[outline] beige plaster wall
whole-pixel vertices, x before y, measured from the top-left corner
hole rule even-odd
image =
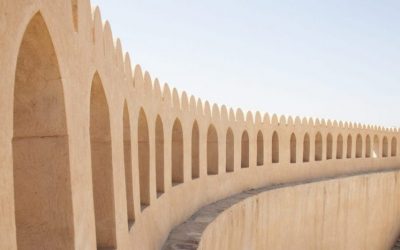
[[[35,249],[48,239],[43,232],[52,232],[62,239],[46,249],[93,249],[104,246],[120,249],[159,249],[170,230],[204,205],[247,189],[278,183],[377,169],[400,167],[399,143],[394,144],[393,157],[390,150],[392,141],[400,142],[399,130],[344,122],[288,117],[257,113],[253,114],[216,105],[161,84],[132,62],[128,54],[122,52],[120,40],[114,40],[109,22],[103,22],[98,8],[92,10],[89,0],[1,0],[0,5],[0,249]],[[20,182],[30,185],[51,183],[57,188],[46,194],[46,188],[38,188],[46,210],[52,211],[51,216],[45,213],[39,214],[46,223],[29,225],[29,220],[16,220],[17,207],[25,207],[33,197],[18,191]],[[16,133],[16,122],[31,118],[39,130],[43,127],[61,124],[63,140],[59,140],[63,150],[60,157],[50,153],[51,146],[39,146],[58,134],[29,134],[30,126]],[[345,153],[349,134],[353,139],[350,158],[336,159],[336,139],[340,133],[343,137]],[[192,128],[196,121],[199,129],[197,163],[192,165]],[[303,138],[307,132],[310,137],[310,161],[303,164]],[[376,135],[379,154],[366,157],[368,135],[372,141]],[[315,161],[315,137],[318,132],[322,135],[322,161]],[[42,233],[24,243],[16,236],[28,226],[30,231]],[[42,165],[51,171],[33,171],[29,181],[24,182],[24,175],[15,175],[16,167],[23,173],[33,167],[43,170]],[[293,132],[296,137],[296,163],[290,163],[290,137]],[[21,62],[46,62],[46,57],[53,58],[48,66],[41,64],[36,68],[20,68]],[[226,134],[229,128],[233,131],[233,150],[226,150]],[[362,158],[356,158],[356,137],[358,133],[362,138]],[[332,135],[332,159],[326,159],[327,136]],[[247,130],[249,150],[242,151],[241,134]],[[18,76],[23,76],[26,92],[23,96],[16,85]],[[156,141],[156,117],[161,121],[163,138]],[[26,141],[33,139],[18,151],[13,150],[17,138]],[[57,84],[57,94],[53,91],[41,91],[42,84]],[[18,100],[28,100],[25,112],[17,112]],[[382,156],[384,137],[388,140],[389,154],[386,158]],[[207,132],[211,124],[215,127],[211,142],[207,143]],[[52,215],[65,223],[54,232],[56,220],[48,220]],[[51,106],[65,111],[56,121]],[[30,41],[27,50],[31,53],[20,53],[23,41]],[[272,136],[275,131],[280,144],[272,146]],[[24,209],[24,219],[35,215],[28,209]],[[242,156],[249,162],[248,168],[241,168]],[[56,207],[61,204],[68,204],[68,210],[60,211]],[[233,168],[226,169],[226,159],[233,160]],[[272,150],[280,160],[272,164]],[[211,171],[207,171],[207,162],[213,163]],[[179,124],[178,131],[173,132],[174,123]],[[124,120],[124,107],[130,116]],[[207,145],[212,145],[213,149],[207,152]],[[262,150],[257,150],[257,145],[263,144]],[[129,129],[131,133],[124,133],[124,127]],[[41,54],[40,44],[46,47]],[[162,155],[156,149],[164,148]],[[179,166],[171,166],[178,161]],[[200,169],[192,170],[195,165]],[[215,158],[207,160],[210,155]]]
[[[400,194],[399,171],[356,176],[287,187],[264,192],[241,201],[223,212],[211,223],[207,227],[203,233],[198,248],[202,250],[240,250],[271,249],[278,250],[282,249],[337,250],[345,249],[360,250],[380,250],[391,249],[400,232],[400,202],[398,198]]]

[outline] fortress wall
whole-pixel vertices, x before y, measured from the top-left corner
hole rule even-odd
[[[124,54],[119,40],[114,40],[109,23],[103,23],[98,7],[92,11],[89,0],[5,0],[0,3],[0,249],[7,249],[43,247],[43,241],[54,239],[46,248],[51,249],[94,249],[98,247],[109,247],[121,249],[156,249],[160,247],[171,229],[206,204],[244,190],[277,183],[372,170],[399,167],[399,130],[343,122],[295,118],[257,113],[253,114],[209,103],[163,84],[132,62],[128,54]],[[307,132],[309,136],[309,162],[303,162],[303,140]],[[296,137],[296,162],[290,163],[291,156],[290,138],[293,133]],[[340,134],[343,138],[343,156],[337,157],[338,146],[337,139]],[[360,158],[356,158],[356,136],[361,135]],[[192,129],[195,122],[198,126],[198,141],[192,141]],[[225,138],[230,128],[233,134],[233,143]],[[332,148],[332,159],[327,159],[328,148]],[[207,134],[211,124],[217,133]],[[352,139],[347,158],[348,136]],[[332,136],[332,147],[328,146],[328,135]],[[156,134],[156,118],[161,122]],[[279,144],[273,142],[274,131],[278,140]],[[319,132],[322,140],[315,143]],[[124,119],[124,108],[129,116]],[[247,130],[248,140],[242,134]],[[54,190],[50,195],[46,190]]]
[[[262,192],[237,203],[219,214],[206,228],[202,234],[198,249],[227,249],[231,250],[240,249],[328,249],[336,250],[345,249],[372,249],[391,249],[400,231],[400,204],[398,198],[400,194],[399,171],[376,173],[290,186]]]

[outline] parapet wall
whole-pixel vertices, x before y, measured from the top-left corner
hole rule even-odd
[[[2,0],[0,4],[0,249],[53,249],[94,249],[104,247],[115,249],[159,249],[170,230],[204,205],[244,190],[276,183],[371,170],[399,167],[399,130],[343,122],[295,118],[257,113],[253,114],[214,105],[164,85],[137,66],[132,69],[129,54],[123,54],[120,41],[114,41],[109,23],[102,21],[99,9],[92,11],[89,0]]]
[[[390,172],[372,173],[368,174],[297,185],[270,190],[250,197],[236,204],[219,214],[207,227],[201,235],[201,239],[196,249],[209,250],[273,249],[278,250],[283,249],[338,250],[347,249],[362,250],[391,249],[398,236],[400,229],[400,205],[398,197],[400,195],[399,170]]]

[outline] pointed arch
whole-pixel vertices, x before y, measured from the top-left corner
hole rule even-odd
[[[133,179],[132,162],[131,139],[131,135],[130,120],[129,111],[125,100],[123,114],[123,138],[124,158],[125,180],[126,196],[127,208],[128,228],[131,228],[134,222],[135,218],[134,208],[133,189]]]
[[[392,157],[396,157],[397,155],[397,139],[394,137],[393,136],[391,143],[391,155]]]
[[[12,154],[13,158],[14,192],[15,216],[18,249],[42,249],[44,245],[48,249],[74,249],[73,215],[71,187],[68,136],[63,84],[56,53],[46,24],[41,14],[37,13],[30,21],[23,36],[17,59],[14,95]],[[53,202],[56,196],[58,202]]]
[[[211,124],[208,129],[207,134],[207,174],[210,175],[214,175],[218,174],[218,135],[214,125]]]
[[[140,193],[140,201],[142,210],[146,208],[146,207],[150,205],[150,152],[149,135],[148,122],[146,114],[142,107],[139,112],[137,137],[138,141],[138,156]]]
[[[156,187],[157,195],[159,196],[165,192],[164,177],[164,129],[162,120],[160,116],[158,115],[156,119],[155,134],[155,154],[156,162],[155,160],[156,166]]]
[[[342,159],[343,157],[343,137],[340,133],[337,138],[337,145],[336,158],[338,159]]]
[[[233,172],[234,170],[234,136],[233,132],[231,128],[228,128],[226,135],[226,172]]]
[[[178,184],[183,183],[184,179],[184,170],[183,163],[184,159],[183,150],[184,145],[183,144],[183,132],[181,123],[179,119],[177,118],[174,122],[172,130],[172,145],[171,149],[172,156],[171,154],[172,166],[172,182],[174,185]]]
[[[366,158],[370,158],[371,156],[371,140],[369,135],[366,136],[366,140],[365,151],[366,149],[365,156]]]
[[[248,168],[249,166],[249,138],[247,130],[243,131],[241,141],[241,167],[244,168]]]
[[[272,163],[279,163],[279,137],[277,132],[275,131],[274,130],[272,137]]]
[[[384,158],[388,157],[388,140],[386,136],[384,136],[382,144],[382,157],[386,157]]]
[[[263,135],[260,129],[257,134],[257,166],[262,166],[264,163],[264,140]]]
[[[347,140],[347,147],[346,156],[348,159],[352,158],[352,136],[350,135],[348,135]]]
[[[322,159],[322,152],[323,154],[322,149],[323,147],[322,136],[320,132],[319,131],[316,135],[315,140],[315,161],[321,161]]]
[[[72,17],[74,29],[75,32],[79,32],[78,31],[79,26],[78,28],[79,22],[78,24],[79,19],[77,18],[79,18],[78,7],[78,0],[71,0],[72,12]]]
[[[328,160],[332,159],[333,155],[333,139],[332,134],[328,133],[327,138],[327,148],[326,159]]]
[[[362,156],[362,138],[360,134],[358,134],[356,138],[356,158],[361,158]]]
[[[91,149],[92,171],[92,177],[94,197],[97,247],[108,247],[116,245],[116,228],[113,186],[113,181],[111,137],[109,109],[107,101],[101,80],[97,72],[93,79],[91,91],[90,108],[90,127]]]
[[[379,158],[380,156],[380,147],[379,138],[376,134],[374,137],[373,150],[373,158]]]
[[[296,163],[296,152],[297,154],[296,150],[297,144],[296,146],[297,141],[296,143],[296,137],[294,133],[292,133],[290,139],[290,163]]]
[[[304,137],[303,146],[303,162],[309,162],[310,160],[310,138],[308,133],[306,133]]]
[[[199,139],[200,137],[199,133],[199,129],[197,121],[194,121],[192,129],[192,153],[191,151],[192,159],[192,179],[194,179],[199,178],[200,174],[200,153],[199,151],[200,147],[200,143]]]

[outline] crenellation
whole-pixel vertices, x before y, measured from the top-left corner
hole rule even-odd
[[[14,209],[14,202],[20,209],[30,198],[19,192],[16,201],[10,194],[20,187],[13,183],[13,173],[30,174],[30,184],[54,183],[70,191],[59,196],[56,189],[46,200],[61,199],[61,203],[72,204],[74,209],[63,215],[71,224],[68,233],[57,235],[68,243],[56,246],[64,250],[66,245],[73,245],[75,249],[95,249],[108,243],[119,249],[160,249],[172,228],[183,222],[201,207],[234,194],[254,188],[293,181],[308,181],[312,178],[336,177],[351,173],[400,167],[399,128],[390,128],[353,122],[246,111],[213,103],[174,88],[166,83],[162,86],[157,78],[132,61],[128,52],[124,53],[120,38],[114,40],[110,23],[102,20],[100,9],[96,7],[90,12],[90,0],[59,0],[49,1],[33,0],[26,7],[14,0],[4,0],[10,10],[18,9],[19,20],[38,21],[37,17],[27,16],[34,11],[48,18],[40,20],[39,32],[25,32],[31,23],[24,27],[10,26],[11,32],[0,38],[1,93],[9,93],[10,98],[0,98],[0,162],[4,163],[0,168],[0,218],[12,218],[0,221],[0,249],[27,249],[17,236],[20,231],[27,230],[23,237],[29,240],[30,231],[52,231],[46,225],[56,221],[52,219],[31,228],[20,222],[20,211]],[[35,121],[35,126],[24,126],[26,131],[39,127],[49,127],[63,120],[62,135],[58,148],[62,144],[64,154],[59,158],[51,156],[43,158],[46,153],[38,144],[30,144],[15,151],[18,131],[17,121]],[[62,165],[69,178],[58,175],[51,171],[39,175],[30,169],[30,160],[18,165],[20,158],[30,154],[38,166],[42,163],[49,167]],[[27,112],[17,112],[21,100],[32,100],[43,109],[38,110],[26,104]],[[25,43],[42,44],[38,53],[19,48]],[[22,86],[34,87],[43,85],[51,98],[44,95],[45,91],[24,92]],[[18,39],[13,34],[23,34],[31,36],[17,45],[2,41]],[[59,88],[57,94],[47,87],[56,74]],[[14,21],[2,14],[0,30]],[[43,204],[44,211],[53,209],[52,202]],[[54,63],[43,68],[49,55]],[[53,6],[62,6],[55,13],[51,12]],[[54,119],[55,115],[64,113],[66,117]],[[14,72],[8,64],[16,61]],[[89,34],[92,39],[82,39]],[[25,181],[18,179],[18,185]],[[36,241],[37,246],[44,242]],[[46,30],[46,24],[52,29]]]

